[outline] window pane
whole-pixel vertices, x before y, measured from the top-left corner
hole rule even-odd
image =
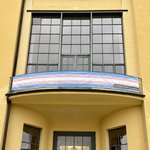
[[[101,24],[102,20],[101,22],[101,18],[93,18],[93,24]]]
[[[73,26],[72,29],[72,34],[80,34],[80,26]]]
[[[103,54],[103,60],[104,64],[113,64],[113,55],[111,54]]]
[[[54,18],[52,18],[52,24],[60,24],[60,19]]]
[[[80,54],[80,45],[72,45],[72,54]]]
[[[113,45],[111,44],[103,44],[103,53],[113,53]]]
[[[80,25],[80,20],[72,20],[72,25]]]
[[[48,55],[46,54],[39,54],[38,59],[38,64],[47,64],[48,62]]]
[[[51,66],[53,65],[49,66],[49,69],[47,70],[52,71],[57,71],[58,70],[58,66],[56,65]]]
[[[127,144],[127,139],[126,130],[127,129],[123,128],[119,130],[119,140],[120,144]]]
[[[112,33],[112,25],[104,25],[103,28],[103,33]]]
[[[90,42],[90,37],[88,36],[81,36],[81,44],[89,44]]]
[[[93,33],[102,33],[102,27],[99,25],[95,25],[97,26],[93,26]]]
[[[42,23],[40,24],[50,24],[51,23],[51,19],[47,18],[42,18]]]
[[[27,73],[32,73],[36,72],[36,66],[34,65],[28,65],[27,69]]]
[[[81,45],[81,54],[90,54],[90,45]]]
[[[87,136],[83,137],[83,150],[91,150],[91,137],[85,137]]]
[[[116,66],[116,73],[123,74],[124,74],[124,66]]]
[[[39,43],[39,35],[32,35],[31,38],[31,43]]]
[[[45,33],[49,34],[50,32],[50,26],[41,26],[41,33]]]
[[[119,150],[128,150],[128,149],[127,145],[121,145],[120,147],[121,149]]]
[[[42,65],[38,65],[38,72],[43,72],[47,71],[47,66]]]
[[[73,150],[74,144],[74,137],[72,136],[66,136],[66,150]]]
[[[90,34],[90,31],[89,26],[82,26],[81,29],[81,34]]]
[[[67,19],[63,20],[63,25],[71,25],[71,20],[65,20]]]
[[[112,18],[102,18],[102,23],[105,24],[112,24]]]
[[[59,35],[51,35],[50,40],[51,43],[59,43]]]
[[[102,69],[102,66],[94,65],[93,67],[93,71],[100,71],[101,73]]]
[[[65,136],[58,136],[57,139],[57,150],[65,150]]]
[[[32,33],[40,33],[40,25],[33,25],[32,28]]]
[[[123,54],[116,54],[114,55],[115,63],[116,64],[123,64],[124,63],[124,59]]]
[[[80,44],[80,36],[72,36],[72,44]]]
[[[49,44],[40,44],[39,47],[39,53],[48,53],[49,51]]]
[[[123,44],[114,44],[114,53],[123,53]]]
[[[102,55],[100,54],[93,54],[93,64],[102,64]]]
[[[89,65],[84,65],[83,67],[83,71],[89,71]]]
[[[31,148],[31,144],[27,143],[23,143],[23,141],[21,145],[21,150],[30,150]]]
[[[81,20],[81,25],[90,25],[90,20]]]
[[[93,43],[102,43],[102,36],[100,35],[93,35]]]
[[[113,25],[113,33],[122,33],[122,29],[121,25]]]
[[[63,36],[62,39],[63,44],[70,44],[71,42],[71,36]]]
[[[113,66],[104,66],[104,71],[107,72],[113,72]]]
[[[60,30],[60,26],[51,26],[51,34],[59,34]]]
[[[110,137],[110,145],[118,145],[119,144],[118,141],[118,131],[116,130],[111,130],[113,131],[109,131]]]
[[[49,64],[58,64],[58,54],[50,54],[49,57]]]
[[[114,43],[122,43],[122,35],[120,34],[115,34],[113,35]]]
[[[93,44],[93,53],[102,53],[102,44]]]
[[[103,35],[103,43],[112,43],[112,35]]]
[[[30,44],[30,53],[38,53],[38,44]]]
[[[36,64],[37,62],[37,56],[39,55],[35,54],[29,54],[29,58],[28,63]]]
[[[58,46],[58,44],[50,44],[50,53],[58,53],[59,44]]]
[[[76,150],[82,150],[82,137],[75,137],[75,142]]]
[[[64,26],[63,29],[63,34],[71,34],[71,26],[67,27],[69,26]]]
[[[110,150],[120,150],[119,147],[120,146],[114,145],[110,147]]]
[[[121,18],[113,18],[113,24],[121,24]]]
[[[33,24],[40,24],[41,22],[41,18],[33,18]]]
[[[71,53],[70,50],[70,45],[62,45],[62,54],[70,54]]]
[[[49,38],[51,37],[48,35],[41,35],[40,38],[40,43],[49,43],[50,42]]]

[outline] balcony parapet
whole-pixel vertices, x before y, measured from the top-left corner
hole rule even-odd
[[[65,72],[48,72],[36,73],[20,75],[16,76],[12,78],[12,82],[11,93],[17,93],[27,91],[29,91],[47,89],[51,90],[52,89],[62,89],[85,90],[91,90],[114,91],[126,93],[130,93],[140,95],[142,95],[141,79],[137,77],[125,75],[108,73],[98,72],[75,72],[67,71]]]

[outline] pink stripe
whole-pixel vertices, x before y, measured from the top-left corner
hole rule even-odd
[[[61,84],[65,84],[66,82],[67,81],[58,81],[60,82],[55,81],[57,82],[51,81],[37,81],[39,82],[34,83],[36,82],[32,82],[23,84],[19,83],[21,84],[17,84],[14,86],[26,86],[30,85],[43,84],[58,84],[56,83]],[[75,80],[77,81],[68,81],[67,82],[68,83],[73,83],[71,84],[75,83],[80,84],[78,83],[83,84],[81,83],[88,84],[98,84],[111,85],[115,85],[110,83],[111,82],[100,81],[96,82],[86,81],[81,81]],[[121,85],[125,85],[127,86],[129,85],[123,84]],[[138,86],[134,86],[132,87],[136,87]]]
[[[90,75],[83,75],[85,76],[79,75],[66,75],[62,74],[64,75],[44,75],[31,77],[27,77],[19,79],[14,79],[14,82],[27,80],[34,79],[50,78],[56,78],[67,77],[65,78],[69,77],[73,77],[73,78],[77,77],[92,78],[102,78],[106,80],[109,79],[111,79],[123,81],[127,81],[135,83],[137,83],[137,80],[121,78],[109,76],[104,76]]]

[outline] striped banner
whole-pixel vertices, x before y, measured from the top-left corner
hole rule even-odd
[[[12,84],[12,92],[17,92],[29,90],[36,90],[45,88],[46,89],[60,89],[58,88],[65,89],[95,89],[102,90],[119,91],[131,93],[141,94],[142,93],[140,84],[141,86],[141,81],[139,78],[131,76],[116,74],[109,73],[91,72],[44,72],[40,73],[26,74],[13,77]]]

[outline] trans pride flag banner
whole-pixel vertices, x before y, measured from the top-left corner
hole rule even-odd
[[[142,94],[141,85],[141,81],[140,79],[136,77],[118,74],[107,73],[99,72],[72,72],[66,71],[64,72],[48,72],[36,73],[20,75],[13,77],[12,81],[12,85],[11,92],[18,93],[18,92],[35,90],[46,89],[78,89],[99,90],[116,91],[129,93]]]

